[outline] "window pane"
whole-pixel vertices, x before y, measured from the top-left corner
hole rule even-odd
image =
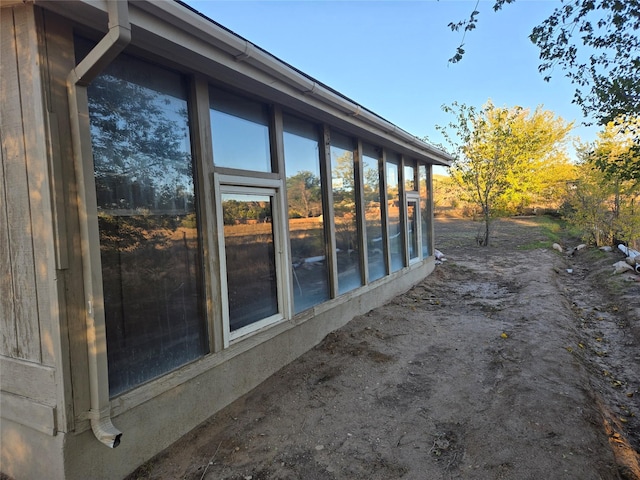
[[[420,207],[422,230],[422,248],[423,258],[429,257],[432,253],[431,222],[431,205],[429,199],[430,173],[429,167],[426,165],[419,165],[419,181]]]
[[[294,283],[294,309],[297,313],[329,299],[329,291],[326,261],[326,243],[324,231],[322,196],[322,185],[320,171],[319,142],[319,133],[313,124],[284,114],[284,144],[285,166],[287,174],[287,192],[290,242]]]
[[[269,116],[267,107],[262,104],[233,94],[225,91],[210,87],[210,112],[214,162],[216,166],[265,172],[271,172],[271,161],[269,137]]]
[[[362,282],[361,277],[358,245],[354,170],[353,143],[351,139],[346,136],[331,132],[331,156],[333,201],[335,226],[338,269],[338,290],[341,294],[361,286]]]
[[[415,170],[414,166],[410,165],[404,165],[404,179],[405,191],[416,191],[415,180]]]
[[[109,373],[110,392],[113,396],[169,371],[206,353],[205,326],[200,298],[201,264],[188,119],[187,92],[180,75],[123,55],[114,62],[88,88],[102,265]]]
[[[418,205],[417,201],[411,200],[407,202],[407,218],[408,236],[409,258],[413,259],[417,258],[419,254],[418,245],[418,221],[417,217]]]
[[[222,194],[222,200],[229,309],[230,330],[233,331],[278,313],[277,292],[277,285],[272,217],[272,196],[266,195]]]
[[[401,229],[400,216],[399,177],[399,169],[398,165],[387,160],[386,165],[387,194],[388,206],[389,247],[391,255],[391,272],[399,270],[404,267],[403,248],[403,241]],[[390,158],[398,158],[394,155],[389,155]]]
[[[374,147],[370,146],[364,145],[363,150],[363,178],[365,209],[365,218],[367,238],[367,246],[368,268],[369,280],[372,281],[382,277],[386,274],[385,257],[383,249],[383,235],[382,220],[380,204],[380,179],[378,155]]]

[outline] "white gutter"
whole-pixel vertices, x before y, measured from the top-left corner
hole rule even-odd
[[[122,434],[113,424],[111,420],[106,349],[105,321],[102,298],[102,287],[100,275],[93,267],[100,262],[98,225],[95,194],[95,188],[88,107],[87,87],[91,82],[131,41],[131,29],[128,12],[128,1],[108,1],[109,31],[105,36],[69,74],[67,80],[74,159],[77,178],[85,297],[87,313],[86,317],[90,395],[90,407],[89,416],[94,434],[99,441],[111,448],[115,448],[119,445]]]

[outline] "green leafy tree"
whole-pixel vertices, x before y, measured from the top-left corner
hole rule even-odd
[[[562,5],[556,7],[547,18],[530,33],[529,38],[539,49],[541,62],[538,70],[549,80],[553,70],[559,67],[576,87],[574,100],[583,110],[585,116],[604,124],[622,115],[640,113],[640,38],[638,34],[640,27],[640,2],[636,0],[562,0]],[[477,27],[479,11],[475,8],[468,19],[448,24],[452,30],[467,33]],[[460,62],[464,54],[464,35],[462,41],[450,62]],[[516,0],[495,0],[493,6],[494,12]]]
[[[496,107],[489,102],[480,109],[462,104],[455,103],[450,106],[442,106],[445,112],[453,114],[456,118],[449,125],[437,127],[454,150],[454,161],[449,172],[464,190],[467,199],[480,207],[484,222],[484,232],[478,235],[478,242],[482,245],[488,245],[490,240],[491,223],[494,218],[513,210],[513,205],[523,205],[548,186],[541,179],[541,174],[549,164],[567,163],[566,157],[562,154],[564,143],[573,125],[538,107],[534,112],[518,107]]]

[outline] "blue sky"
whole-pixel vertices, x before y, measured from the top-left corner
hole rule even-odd
[[[441,106],[455,101],[480,107],[490,98],[496,106],[520,106],[533,109],[539,105],[568,121],[575,121],[574,135],[585,141],[594,141],[597,127],[582,127],[583,116],[581,110],[571,103],[574,89],[561,70],[553,71],[551,82],[545,82],[538,72],[538,49],[527,39],[531,30],[549,15],[558,2],[553,0],[519,0],[494,14],[492,0],[479,1],[479,27],[465,36],[465,58],[458,64],[447,63],[462,39],[462,32],[451,32],[447,23],[467,18],[476,5],[476,0],[369,1],[307,0],[250,1],[186,0],[192,7],[279,58],[333,88],[412,134],[421,137],[427,136],[436,143],[443,141],[434,125],[445,125],[453,118],[441,110]]]

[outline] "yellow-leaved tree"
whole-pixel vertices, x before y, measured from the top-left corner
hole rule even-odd
[[[490,101],[480,108],[455,103],[443,106],[444,111],[456,117],[449,125],[437,127],[453,150],[454,161],[450,169],[450,174],[464,190],[467,200],[479,205],[484,221],[484,231],[478,234],[478,243],[486,246],[490,243],[491,222],[496,217],[517,212],[543,195],[560,191],[559,184],[563,187],[568,179],[573,178],[572,168],[565,150],[567,139],[573,125],[539,106],[533,111],[520,107],[497,107]]]
[[[637,134],[640,124],[640,116],[625,116],[617,119],[606,124],[594,143],[581,145],[578,151],[581,161],[578,167],[578,175],[569,192],[569,220],[582,231],[583,238],[598,245],[607,244],[617,240],[637,247],[640,236],[640,211],[638,203],[640,202],[640,153],[637,148],[638,142]]]

